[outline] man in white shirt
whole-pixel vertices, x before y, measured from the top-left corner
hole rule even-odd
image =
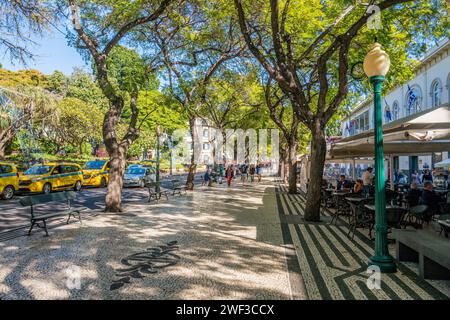
[[[373,168],[369,167],[363,174],[362,176],[363,184],[363,194],[367,197],[370,191],[370,186],[372,186],[373,182],[373,176],[372,174]]]

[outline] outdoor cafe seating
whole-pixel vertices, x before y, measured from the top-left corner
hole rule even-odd
[[[439,211],[434,211],[428,206],[419,203],[420,201],[413,202],[408,197],[407,186],[394,191],[386,188],[386,221],[389,231],[394,228],[398,229],[410,226],[416,229],[421,229],[432,221],[439,226],[440,233],[448,237],[450,218],[450,199],[448,190],[437,189],[436,193],[440,195],[442,200],[439,204]],[[336,190],[327,185],[322,188],[322,205],[330,209],[331,219],[331,224],[337,224],[341,217],[344,223],[348,223],[349,229],[347,234],[353,241],[356,229],[367,229],[369,237],[371,240],[375,222],[375,211],[373,190],[367,195],[357,194],[348,189],[344,190]],[[447,213],[446,219],[440,217],[445,217]]]

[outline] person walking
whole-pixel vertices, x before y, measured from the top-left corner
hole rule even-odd
[[[208,186],[210,186],[210,176],[209,169],[207,169],[204,175],[204,184]]]
[[[231,180],[233,179],[234,175],[234,171],[232,166],[230,165],[227,169],[225,173],[227,179],[227,183],[228,187],[231,187]]]
[[[258,181],[259,182],[261,182],[261,170],[262,172],[261,164],[258,164],[256,167],[256,173]]]
[[[370,193],[370,189],[373,184],[373,177],[372,173],[373,169],[374,168],[368,167],[366,171],[364,172],[362,176],[363,184],[363,196],[368,197]]]
[[[248,169],[246,164],[243,164],[241,167],[241,179],[243,184],[245,184],[246,179],[247,181],[248,175]]]
[[[254,182],[255,170],[256,172],[255,166],[253,163],[250,167],[249,171],[250,177],[251,182],[253,183]]]
[[[425,184],[425,182],[433,182],[433,178],[432,175],[429,170],[428,171],[427,169],[423,175],[422,179],[422,183]]]

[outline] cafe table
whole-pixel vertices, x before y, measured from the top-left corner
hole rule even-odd
[[[405,208],[400,206],[394,205],[386,205],[386,209],[405,209]],[[370,211],[376,212],[375,211],[375,205],[371,204],[367,204],[366,206],[365,204],[365,208],[366,208]]]

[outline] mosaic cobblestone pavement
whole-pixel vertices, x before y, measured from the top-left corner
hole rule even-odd
[[[368,278],[367,269],[368,258],[373,254],[373,242],[369,239],[366,230],[357,231],[353,241],[347,236],[348,226],[342,219],[335,225],[330,224],[330,212],[325,210],[322,214],[322,223],[303,223],[303,214],[305,198],[304,194],[291,195],[287,193],[287,187],[283,185],[277,185],[277,201],[279,209],[280,220],[287,223],[282,226],[284,239],[287,244],[293,244],[296,250],[297,260],[289,266],[292,270],[299,269],[304,282],[308,299],[365,299],[374,300],[389,299],[398,300],[441,299],[450,299],[450,281],[421,280],[418,276],[417,265],[400,263],[398,272],[394,274],[383,274],[381,278],[381,290],[370,290],[366,284]],[[393,256],[396,251],[393,244],[388,246]]]
[[[158,203],[147,204],[146,199],[126,204],[124,213],[114,214],[98,213],[83,220],[83,224],[73,223],[68,225],[56,224],[49,231],[51,237],[43,237],[43,230],[38,230],[29,237],[21,236],[0,241],[0,299],[274,299],[284,299],[299,298],[298,293],[292,294],[291,283],[285,258],[286,250],[283,243],[273,183],[267,180],[263,183],[243,186],[235,182],[229,191],[225,185],[210,187],[199,187],[186,195],[171,197]],[[175,254],[180,257],[176,265],[171,265],[142,277],[132,278],[129,282],[115,290],[110,290],[113,282],[118,280],[117,270],[124,268],[123,259],[131,255],[164,245],[177,240],[178,249]],[[78,267],[81,286],[67,286]]]

